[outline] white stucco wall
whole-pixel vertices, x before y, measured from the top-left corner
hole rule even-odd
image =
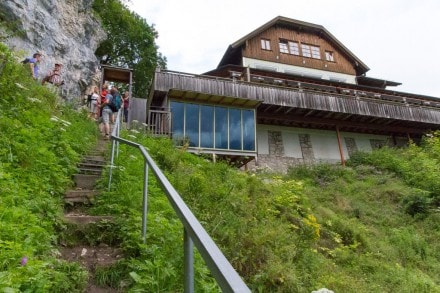
[[[336,132],[330,132],[326,131],[321,133],[315,133],[310,136],[312,144],[315,157],[318,161],[331,161],[340,160],[341,156],[340,157],[338,142]],[[342,144],[343,148],[344,159],[348,159],[348,151],[343,140],[341,135]]]
[[[268,132],[267,129],[263,128],[261,128],[261,129],[257,127],[257,152],[258,154],[262,154],[264,155],[269,154]]]
[[[301,158],[302,158],[302,154],[301,149],[298,133],[293,131],[285,130],[287,131],[282,131],[282,137],[283,141],[284,151],[286,157]]]
[[[243,67],[258,68],[278,72],[297,75],[324,79],[325,80],[330,80],[353,84],[356,84],[356,76],[340,73],[323,70],[309,68],[279,63],[265,61],[256,59],[249,58],[243,57]]]

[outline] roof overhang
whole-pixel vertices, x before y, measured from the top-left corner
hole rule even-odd
[[[227,96],[216,95],[204,93],[175,89],[169,89],[167,97],[174,100],[179,100],[189,102],[194,102],[208,104],[212,104],[224,106],[240,107],[247,108],[255,108],[263,102],[260,100],[247,99],[243,98]]]
[[[105,65],[101,65],[102,70],[103,74],[103,81],[118,82],[120,82],[130,84],[132,80],[132,69],[113,66]]]
[[[402,84],[402,83],[391,81],[381,79],[373,78],[365,76],[357,76],[356,78],[358,85],[374,87],[385,89],[388,86],[397,86]]]

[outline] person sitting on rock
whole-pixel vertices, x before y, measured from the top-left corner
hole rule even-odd
[[[42,86],[43,85],[47,82],[52,84],[56,86],[60,86],[60,85],[64,84],[64,82],[61,77],[61,72],[62,64],[60,63],[55,63],[55,68],[48,72],[48,74],[43,78],[42,82]]]

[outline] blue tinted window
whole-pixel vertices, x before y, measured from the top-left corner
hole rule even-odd
[[[172,113],[172,123],[173,139],[177,141],[184,139],[189,141],[189,146],[196,147],[237,150],[255,151],[256,147],[255,126],[255,110],[233,108],[194,104],[172,101],[170,105]]]
[[[243,150],[255,151],[255,124],[254,113],[256,113],[252,110],[242,110],[242,114],[243,134]]]
[[[215,107],[215,148],[226,149],[228,148],[228,109],[223,107]]]
[[[200,135],[200,147],[213,148],[214,146],[214,107],[212,106],[206,106],[202,105],[200,108],[201,112]]]
[[[189,140],[189,146],[196,147],[200,146],[199,145],[199,105],[193,104],[186,104],[186,112],[185,119],[186,117],[185,131],[185,135]]]
[[[172,138],[175,140],[182,140],[184,137],[184,104],[179,102],[171,102],[170,109],[171,107],[172,117]]]
[[[229,109],[229,149],[237,150],[241,150],[242,149],[241,142],[242,138],[241,117],[241,110],[237,109]]]

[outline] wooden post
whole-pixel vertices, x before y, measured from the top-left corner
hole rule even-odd
[[[339,126],[336,126],[336,130],[338,143],[339,151],[340,152],[341,164],[343,166],[345,166],[345,162],[344,157],[342,145],[341,138],[339,130]]]

